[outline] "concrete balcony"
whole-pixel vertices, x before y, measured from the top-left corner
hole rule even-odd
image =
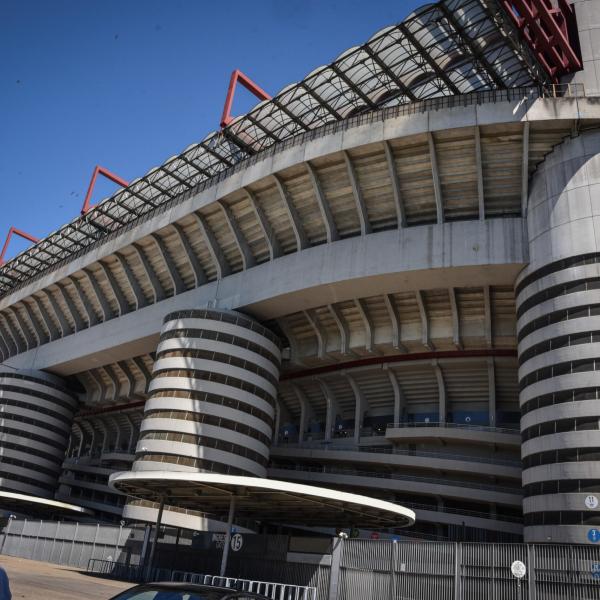
[[[329,463],[343,463],[362,464],[366,468],[370,465],[384,465],[423,469],[425,475],[430,474],[434,471],[450,471],[466,473],[478,473],[503,478],[521,480],[521,460],[512,460],[490,456],[453,454],[449,452],[434,452],[417,450],[413,451],[388,448],[348,445],[303,443],[295,445],[291,444],[271,448],[271,457],[313,459]]]
[[[407,493],[425,494],[467,501],[494,503],[520,507],[522,503],[522,495],[521,488],[493,484],[452,479],[443,476],[427,477],[408,475],[401,473],[381,472],[324,466],[321,468],[298,465],[287,467],[279,466],[268,469],[268,476],[275,479],[309,482],[319,481],[330,486],[339,486],[369,489],[369,488]]]
[[[521,442],[520,433],[518,429],[499,428],[475,425],[433,422],[417,422],[413,423],[402,423],[388,424],[385,436],[390,441],[400,442],[434,440],[444,439],[461,443],[486,444],[501,446],[518,447]]]

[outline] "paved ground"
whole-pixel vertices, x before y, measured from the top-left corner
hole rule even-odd
[[[11,557],[2,555],[0,559],[0,563],[8,573],[13,600],[75,600],[79,599],[92,600],[106,600],[134,584],[90,576],[81,571],[71,567],[63,567],[47,563]]]

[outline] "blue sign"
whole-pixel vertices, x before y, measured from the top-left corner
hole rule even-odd
[[[600,541],[600,530],[595,528],[591,528],[588,532],[587,536],[589,541],[593,543],[599,543]]]
[[[600,579],[600,563],[592,563],[591,565],[591,569],[590,569],[592,577],[596,579]]]

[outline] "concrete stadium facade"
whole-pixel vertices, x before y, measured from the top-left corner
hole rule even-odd
[[[0,354],[9,372],[0,379],[0,407],[10,414],[15,374],[19,377],[23,402],[44,406],[51,402],[31,392],[40,378],[51,377],[52,409],[73,425],[58,483],[32,492],[83,505],[105,520],[155,520],[157,509],[151,503],[126,498],[107,486],[108,476],[115,471],[153,469],[241,474],[328,485],[399,503],[416,511],[417,522],[408,536],[457,540],[586,542],[589,529],[600,524],[600,513],[585,500],[600,492],[600,192],[600,90],[595,81],[594,16],[600,17],[599,1],[576,2],[583,69],[568,80],[587,93],[543,94],[535,85],[509,89],[459,89],[460,93],[353,114],[255,153],[197,187],[169,197],[169,201],[23,281],[0,297]],[[193,529],[222,528],[223,524],[196,512],[165,507],[164,523]],[[2,433],[0,463],[10,454],[9,435]],[[1,489],[24,491],[7,476]],[[76,396],[80,404],[70,412],[61,404]]]

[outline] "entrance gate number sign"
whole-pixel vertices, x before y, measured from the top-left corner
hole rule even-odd
[[[237,533],[231,537],[231,541],[230,544],[232,550],[236,552],[240,550],[242,548],[243,544],[243,538],[241,534]]]

